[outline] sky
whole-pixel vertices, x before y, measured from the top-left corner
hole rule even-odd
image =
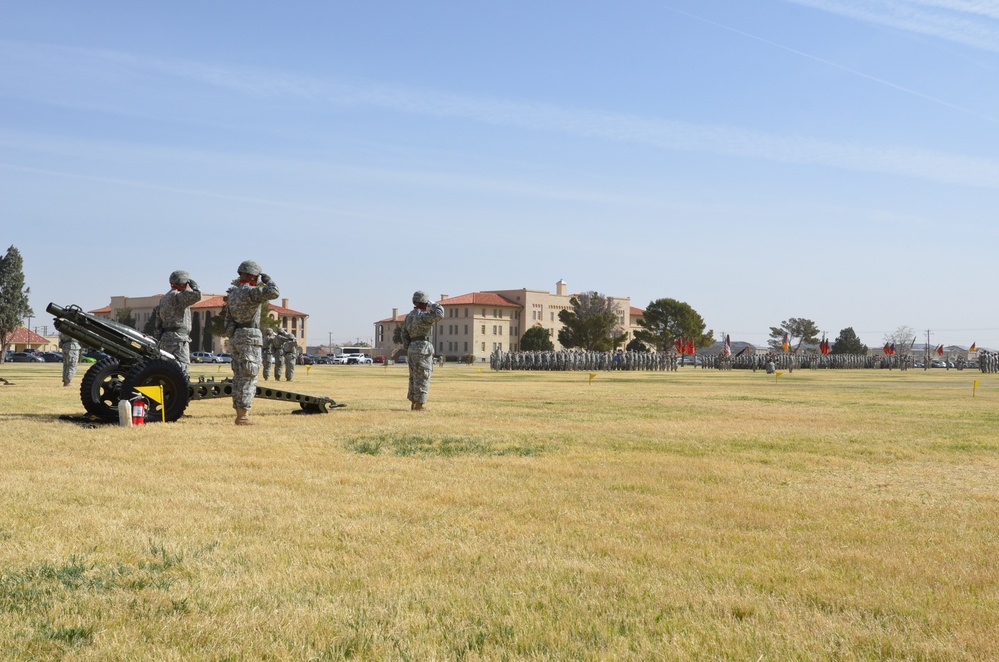
[[[372,341],[374,322],[410,309],[413,290],[455,296],[475,291],[526,288],[553,292],[562,278],[571,292],[597,291],[643,307],[662,297],[688,302],[718,338],[764,344],[771,328],[792,317],[810,318],[832,339],[849,326],[872,348],[904,325],[936,344],[999,348],[995,256],[999,240],[999,0],[648,0],[473,3],[462,0],[410,2],[0,1],[0,252],[13,244],[22,253],[36,326],[52,323],[44,309],[49,302],[92,309],[108,305],[112,295],[144,296],[167,291],[170,271],[187,269],[205,292],[224,293],[241,260],[256,259],[279,286],[290,307],[309,314],[309,343]]]

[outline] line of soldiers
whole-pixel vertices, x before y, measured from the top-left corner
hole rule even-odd
[[[530,351],[506,351],[495,349],[490,357],[490,367],[494,370],[602,371],[622,370],[665,371],[676,371],[680,363],[680,356],[672,352],[657,352],[564,350]]]
[[[999,352],[982,350],[978,352],[978,365],[982,373],[994,373],[999,372]]]
[[[282,328],[274,329],[267,328],[263,333],[262,357],[263,363],[263,380],[268,380],[272,367],[275,380],[280,382],[282,375],[282,367],[286,381],[291,381],[294,376],[295,369],[301,349],[293,335]]]
[[[914,366],[913,357],[908,355],[890,355],[880,356],[841,354],[822,355],[817,353],[800,354],[767,352],[750,355],[746,354],[739,356],[707,355],[700,356],[698,361],[702,369],[729,370],[733,369],[766,370],[769,375],[778,370],[792,371],[796,369],[898,369],[904,371]]]

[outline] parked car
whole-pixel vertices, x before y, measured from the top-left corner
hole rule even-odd
[[[946,362],[942,360],[935,360],[931,362],[931,367],[934,368],[946,368],[948,367]]]
[[[192,363],[214,363],[219,362],[216,356],[211,352],[192,352],[190,355],[190,359]]]
[[[87,363],[92,363],[111,357],[106,353],[98,350],[88,349],[81,354],[81,361]]]
[[[367,355],[350,355],[347,359],[347,364],[372,364],[372,358]]]
[[[373,362],[375,363],[382,364],[387,362],[386,357],[382,356],[378,356],[373,358]]]
[[[394,362],[398,364],[403,364],[407,363],[407,355],[403,354],[401,354],[395,358]]]
[[[40,355],[45,362],[58,362],[60,363],[64,361],[64,355],[60,352],[53,352],[44,352]]]
[[[44,362],[44,359],[40,356],[27,352],[15,352],[9,360],[13,362]]]
[[[216,363],[232,363],[232,358],[231,354],[227,353],[220,353],[215,355]]]

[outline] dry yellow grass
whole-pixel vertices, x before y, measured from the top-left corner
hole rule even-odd
[[[405,367],[321,366],[296,374],[295,391],[331,396],[349,406],[324,416],[292,416],[289,404],[257,400],[254,428],[233,427],[231,402],[193,402],[177,424],[89,429],[56,419],[59,414],[81,412],[77,389],[59,387],[59,365],[0,365],[0,374],[17,385],[0,387],[0,652],[4,659],[485,659],[875,659],[978,660],[999,657],[998,378],[971,372],[797,371],[779,378],[746,372],[600,373],[590,384],[585,373],[506,373],[450,365],[435,372],[427,413],[408,411]],[[211,365],[192,372],[219,374]]]

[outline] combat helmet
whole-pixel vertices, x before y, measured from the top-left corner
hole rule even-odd
[[[412,300],[414,304],[429,304],[429,299],[427,295],[424,291],[416,291],[413,295]]]
[[[237,269],[237,274],[245,274],[255,276],[259,276],[262,272],[261,266],[253,260],[246,260],[241,263]]]
[[[176,270],[170,274],[169,279],[170,286],[175,286],[185,284],[190,281],[190,275],[187,271],[181,270]]]

